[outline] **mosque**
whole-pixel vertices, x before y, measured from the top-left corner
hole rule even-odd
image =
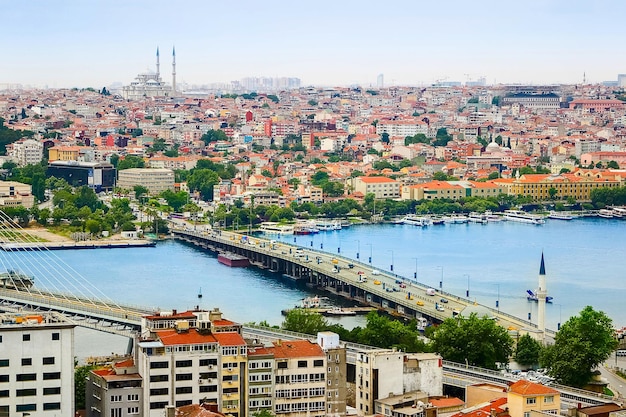
[[[160,72],[160,63],[159,50],[157,46],[156,55],[156,72],[149,71],[145,73],[138,74],[134,81],[129,85],[122,87],[122,98],[129,100],[140,100],[149,97],[174,97],[176,94],[176,62],[175,47],[172,51],[172,83],[170,87],[162,80]]]

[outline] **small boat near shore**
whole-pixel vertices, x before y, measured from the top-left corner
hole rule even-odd
[[[551,211],[550,212],[547,217],[550,219],[561,220],[569,221],[574,219],[574,216],[567,212],[563,212]]]
[[[340,307],[333,307],[329,309],[324,311],[323,310],[321,314],[325,316],[356,316],[356,311],[352,310],[346,310]]]
[[[403,224],[416,226],[421,227],[432,225],[432,220],[427,217],[415,215],[416,214],[409,214],[407,215],[401,219],[401,223]]]
[[[504,218],[509,221],[513,221],[517,222],[533,224],[537,225],[541,225],[545,223],[545,220],[541,216],[530,214],[521,210],[506,210],[504,213]]]

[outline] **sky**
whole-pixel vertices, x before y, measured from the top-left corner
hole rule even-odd
[[[2,0],[0,34],[0,84],[13,83],[38,87],[102,87],[117,82],[129,84],[138,73],[156,69],[154,52],[160,47],[161,74],[165,81],[171,82],[171,50],[176,47],[177,83],[204,84],[224,82],[256,76],[301,78],[303,85],[345,86],[350,85],[375,86],[378,74],[384,74],[385,85],[425,85],[441,80],[466,82],[484,76],[488,83],[581,83],[585,73],[587,82],[616,81],[618,73],[626,73],[626,33],[621,22],[626,10],[626,0],[513,0],[435,1],[411,0],[321,0],[305,1],[269,0],[31,0],[26,2]]]

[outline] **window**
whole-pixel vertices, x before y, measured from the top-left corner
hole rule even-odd
[[[307,367],[308,364],[306,360],[301,360],[299,361],[298,362],[298,368],[303,368]]]
[[[44,388],[43,391],[43,395],[56,395],[61,393],[61,391],[60,387],[54,387],[50,388]]]
[[[176,407],[180,407],[192,404],[192,400],[179,400],[181,401],[176,401]]]
[[[35,381],[36,379],[36,374],[34,373],[31,373],[27,374],[17,374],[16,376],[16,380],[17,382],[28,381]]]
[[[168,388],[152,388],[154,389],[150,389],[150,394],[151,396],[162,395],[168,395]]]
[[[120,408],[111,408],[110,411],[110,417],[122,417],[122,409]]]
[[[192,374],[190,373],[186,373],[188,374],[177,374],[176,377],[176,381],[187,381],[192,380]]]
[[[60,333],[56,332],[54,333],[52,333],[52,339],[53,341],[57,341],[60,340]]]
[[[151,375],[150,378],[150,382],[164,382],[168,381],[168,376],[167,374],[165,375]]]
[[[16,395],[17,397],[34,396],[36,395],[36,389],[32,388],[28,388],[30,389],[17,389],[16,391]]]
[[[122,400],[122,395],[111,395],[110,401],[113,402],[121,402]]]
[[[23,412],[32,411],[36,411],[36,404],[22,404],[16,406],[16,412]]]
[[[190,386],[186,387],[176,387],[176,394],[191,394],[192,392],[192,387]]]
[[[524,413],[523,417],[530,417],[531,413],[529,412],[524,412]]]
[[[0,375],[0,383],[5,382],[9,382],[9,375]]]
[[[526,403],[527,405],[536,404],[536,397],[530,397],[526,398]]]
[[[191,367],[192,365],[192,361],[190,360],[183,360],[181,361],[176,361],[176,367]]]
[[[24,366],[31,366],[32,364],[32,358],[22,358],[21,361],[21,365]]]
[[[127,410],[127,414],[139,414],[139,407],[129,407]]]
[[[169,365],[168,362],[151,362],[150,364],[150,368],[153,369],[161,369],[168,368]]]
[[[545,396],[544,399],[544,403],[553,403],[554,401],[554,396]]]
[[[29,341],[31,340],[30,335],[31,334],[23,334],[22,337],[23,341]]]
[[[9,359],[0,359],[0,367],[8,367],[9,365]]]
[[[0,390],[0,398],[5,398],[9,397],[9,390]],[[2,415],[1,412],[0,415]]]
[[[44,373],[43,375],[43,379],[45,380],[49,380],[60,379],[61,377],[61,373],[59,372],[51,372],[47,373]]]
[[[55,402],[53,403],[44,403],[43,406],[43,410],[60,410],[61,408],[60,402]]]
[[[138,401],[139,399],[139,395],[137,394],[129,394],[127,397],[128,401]]]
[[[55,358],[53,357],[44,357],[43,360],[43,365],[53,365],[55,362]]]
[[[314,367],[317,367],[324,366],[323,361],[324,360],[314,360]]]
[[[278,362],[277,364],[277,368],[280,369],[287,369],[288,365],[286,361],[282,361],[284,362]]]

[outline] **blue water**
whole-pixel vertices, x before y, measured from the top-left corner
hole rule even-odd
[[[444,291],[465,296],[469,284],[470,298],[495,308],[497,299],[501,310],[523,317],[531,313],[532,321],[536,319],[536,304],[525,300],[526,289],[536,289],[541,253],[545,255],[548,293],[555,301],[547,307],[547,326],[554,329],[588,304],[613,318],[615,327],[626,325],[626,310],[623,306],[626,295],[626,221],[603,219],[577,219],[569,222],[553,220],[539,226],[509,222],[491,223],[487,225],[457,224],[421,228],[402,225],[364,225],[308,236],[285,236],[279,239],[306,247],[312,247],[354,258],[359,253],[361,261],[367,263],[371,253],[373,268],[389,271],[393,262],[394,272],[411,280],[417,271],[417,281],[438,289],[441,281]],[[215,256],[191,246],[170,240],[161,242],[154,248],[112,249],[55,251],[53,255],[62,267],[71,266],[73,275],[84,278],[105,295],[121,303],[145,306],[163,310],[219,307],[228,318],[242,323],[265,320],[276,326],[282,322],[281,310],[295,305],[313,290],[295,285],[268,272],[252,268],[230,268],[218,263]],[[348,327],[363,323],[363,318],[339,318]],[[23,253],[4,255],[3,263],[10,263],[10,256],[27,256]],[[201,288],[203,298],[196,297]]]

